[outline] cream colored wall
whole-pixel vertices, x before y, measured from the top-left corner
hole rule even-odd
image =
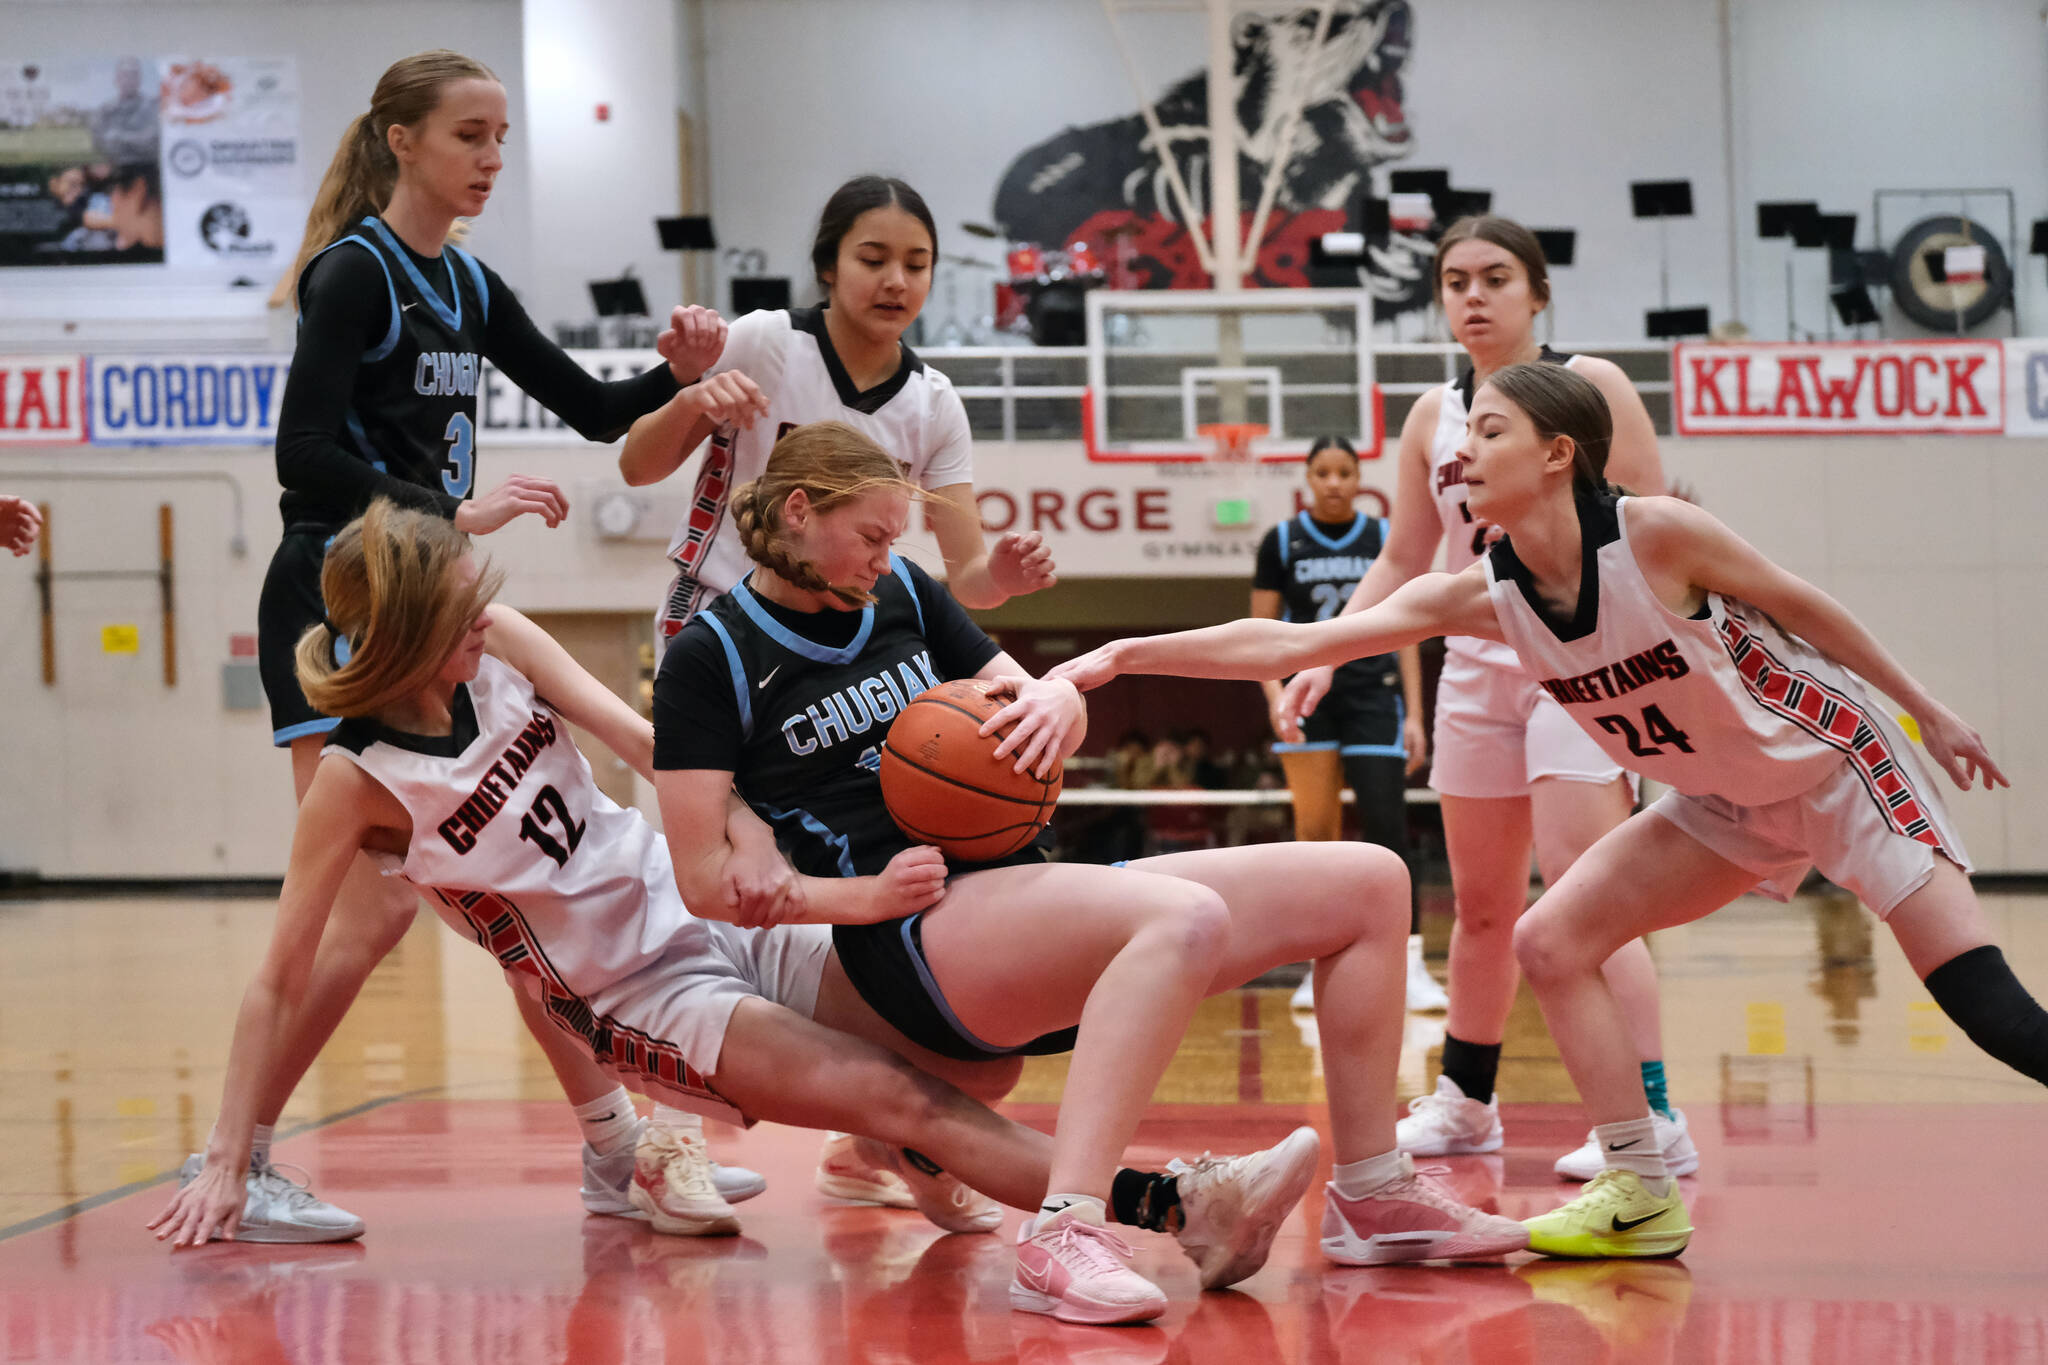
[[[162,686],[156,584],[151,580],[67,580],[56,584],[59,685],[41,684],[35,560],[0,559],[0,692],[7,719],[0,757],[0,868],[66,877],[279,875],[285,860],[292,816],[286,760],[270,748],[266,713],[224,711],[219,676],[231,633],[253,631],[261,579],[280,532],[268,451],[100,452],[78,449],[0,451],[0,488],[52,504],[52,547],[59,571],[156,568],[156,505],[171,502],[177,519],[178,687]],[[1667,441],[1667,464],[1713,510],[1775,559],[1833,592],[1875,629],[1911,670],[1982,731],[2017,783],[2011,793],[1948,793],[1979,866],[1987,870],[2048,870],[2037,831],[2048,826],[2048,714],[2038,700],[2048,670],[2048,637],[2036,599],[2047,554],[2034,522],[2048,502],[2048,466],[2036,441],[1969,438]],[[555,532],[527,519],[484,541],[510,573],[504,599],[527,610],[588,613],[649,611],[669,579],[658,544],[603,544],[576,514]],[[609,450],[485,451],[485,481],[516,469],[561,480],[582,512],[616,480]],[[980,445],[984,482],[995,482],[1051,450],[1047,444]],[[117,622],[141,627],[141,654],[101,654],[100,627]],[[1101,584],[1074,585],[1075,624],[1109,623]],[[129,483],[66,480],[64,473],[127,470],[206,475],[210,481],[153,476]],[[247,555],[232,553],[229,484],[239,487],[246,504]],[[1028,624],[1058,625],[1057,595],[1029,604]],[[1172,597],[1197,602],[1209,589],[1190,585]]]

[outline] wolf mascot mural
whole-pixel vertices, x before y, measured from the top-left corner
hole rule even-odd
[[[1411,135],[1402,106],[1401,74],[1411,46],[1413,18],[1408,0],[1338,0],[1322,47],[1313,46],[1318,6],[1286,18],[1244,14],[1236,21],[1234,75],[1242,195],[1238,232],[1242,241],[1269,165],[1284,158],[1285,167],[1263,239],[1247,266],[1247,285],[1278,287],[1355,282],[1371,289],[1381,318],[1427,306],[1430,239],[1399,233],[1370,244],[1366,265],[1354,277],[1309,279],[1309,243],[1323,233],[1347,228],[1350,206],[1369,193],[1371,168],[1410,154]],[[1085,239],[1104,261],[1118,258],[1113,235],[1128,234],[1127,261],[1134,287],[1210,288],[1162,166],[1160,152],[1172,155],[1200,214],[1207,218],[1209,117],[1206,74],[1198,71],[1174,84],[1155,106],[1167,146],[1158,148],[1138,114],[1066,131],[1019,154],[1007,169],[996,192],[995,217],[1008,238],[1054,246]],[[1289,157],[1277,156],[1288,91],[1306,90]]]

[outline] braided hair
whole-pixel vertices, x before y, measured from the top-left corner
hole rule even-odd
[[[918,498],[923,492],[904,477],[902,466],[869,437],[843,422],[821,421],[795,427],[777,439],[762,476],[736,488],[729,504],[748,557],[794,586],[807,591],[830,594],[852,608],[873,603],[873,594],[829,583],[812,563],[797,556],[784,520],[788,497],[801,487],[817,512],[825,512],[877,490],[897,490]]]

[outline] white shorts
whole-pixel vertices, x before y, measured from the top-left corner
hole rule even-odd
[[[1533,783],[1546,777],[1605,785],[1624,773],[1526,672],[1477,661],[1455,651],[1447,654],[1437,690],[1429,786],[1444,795],[1473,798],[1526,797]]]
[[[678,936],[655,962],[593,993],[587,1000],[592,1011],[614,1030],[642,1043],[656,1065],[632,1067],[632,1083],[669,1103],[714,1117],[745,1121],[714,1092],[724,1036],[735,1008],[744,998],[760,998],[808,1018],[812,1016],[832,937],[830,925],[788,925],[753,931],[711,921],[692,921],[691,930]],[[686,1070],[660,1064],[668,1056],[678,1056]],[[696,1082],[708,1079],[710,1094]],[[666,1082],[671,1069],[678,1080]]]
[[[1881,919],[1931,878],[1937,852],[1968,872],[1968,858],[1934,784],[1901,741],[1893,750],[1912,800],[1896,809],[1873,792],[1848,760],[1806,793],[1766,805],[1740,806],[1719,797],[1669,792],[1648,808],[1721,857],[1758,876],[1760,892],[1783,902],[1796,892],[1810,867],[1854,894]],[[1909,825],[1903,824],[1899,811],[1920,817]]]

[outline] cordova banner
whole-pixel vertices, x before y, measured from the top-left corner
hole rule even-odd
[[[90,435],[95,444],[189,445],[272,444],[290,358],[282,355],[94,356],[89,363]]]

